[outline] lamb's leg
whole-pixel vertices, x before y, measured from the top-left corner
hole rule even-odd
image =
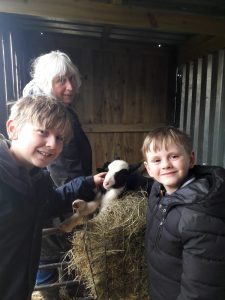
[[[99,207],[100,203],[98,199],[96,199],[94,200],[89,202],[85,202],[85,207],[79,209],[79,213],[83,216],[86,216],[91,214],[95,212],[98,207]],[[77,200],[73,202],[73,208],[74,206],[75,205],[77,204],[75,203]]]
[[[77,225],[82,223],[82,216],[78,213],[74,213],[73,215],[65,220],[60,224],[58,228],[59,228],[60,231],[66,232],[68,233],[72,231],[74,227],[78,226]]]
[[[63,221],[59,226],[59,229],[64,232],[71,232],[75,226],[82,223],[82,217],[83,219],[82,210],[83,212],[86,208],[86,203],[84,200],[78,199],[72,203],[72,207],[75,212],[72,216]]]
[[[86,201],[79,199],[78,199],[74,201],[72,205],[73,208],[76,212],[74,214],[59,225],[59,229],[64,232],[71,232],[75,226],[79,225],[77,224],[82,224],[83,218],[83,217],[88,215],[92,213],[98,208],[100,203],[98,199],[93,200],[95,201],[87,202]]]

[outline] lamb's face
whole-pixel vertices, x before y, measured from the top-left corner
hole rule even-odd
[[[128,163],[122,160],[116,160],[111,163],[110,163],[108,167],[108,171],[106,175],[103,183],[103,187],[107,190],[111,189],[112,188],[119,188],[125,185],[128,175],[129,171],[129,167]]]

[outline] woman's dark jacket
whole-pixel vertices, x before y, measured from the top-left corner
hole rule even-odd
[[[71,116],[73,131],[73,137],[69,143],[69,144],[65,145],[61,153],[58,158],[53,161],[48,167],[50,173],[53,180],[57,186],[59,186],[78,176],[91,176],[92,172],[92,152],[90,144],[87,137],[84,132],[81,126],[77,116],[75,112],[71,108],[67,108]]]
[[[94,193],[89,183],[82,177],[77,178],[57,189],[52,189],[52,182],[48,172],[35,168],[29,173],[16,162],[9,153],[6,141],[1,141],[0,144],[0,300],[23,300],[30,299],[34,286],[39,260],[41,244],[42,227],[46,219],[58,215],[63,211],[69,211],[71,208],[71,202],[76,198],[84,198],[88,200],[92,199]]]
[[[149,291],[151,300],[225,300],[225,169],[218,167],[195,166],[193,172],[195,179],[191,182],[185,184],[179,189],[171,195],[162,195],[160,184],[155,182],[150,193],[147,216],[146,245],[146,252],[149,276]]]

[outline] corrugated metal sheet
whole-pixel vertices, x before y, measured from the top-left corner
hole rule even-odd
[[[201,164],[205,164],[225,166],[225,50],[221,50],[202,58],[188,63],[180,67],[179,72],[179,76],[181,76],[180,110],[179,127],[190,135],[193,139],[193,143],[197,156],[197,162]]]

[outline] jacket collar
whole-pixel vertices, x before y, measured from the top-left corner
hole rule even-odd
[[[225,169],[221,167],[215,166],[201,166],[197,165],[192,169],[191,176],[188,176],[180,188],[171,195],[164,195],[161,199],[161,203],[170,207],[177,205],[188,205],[191,209],[203,212],[209,215],[216,216],[216,217],[225,218]]]

